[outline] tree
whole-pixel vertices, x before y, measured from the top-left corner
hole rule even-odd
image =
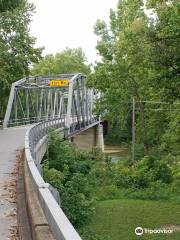
[[[11,85],[14,81],[16,81],[29,74],[29,66],[33,62],[38,62],[41,56],[42,49],[34,47],[35,42],[35,38],[29,36],[29,25],[34,8],[33,4],[29,4],[27,1],[23,1],[21,4],[14,9],[4,12],[0,14],[0,67],[0,118],[3,118],[8,98]]]
[[[138,114],[136,115],[137,129],[137,136],[140,142],[142,142],[147,153],[149,150],[149,143],[150,139],[147,133],[147,127],[151,121],[158,123],[158,117],[162,121],[161,116],[164,116],[164,122],[167,122],[167,114],[162,114],[158,116],[149,111],[143,100],[166,101],[171,103],[178,101],[179,93],[179,55],[179,34],[180,30],[179,25],[179,5],[178,1],[169,1],[161,0],[157,1],[151,0],[147,1],[147,5],[154,13],[154,17],[147,16],[144,11],[144,1],[140,0],[120,0],[116,11],[110,11],[110,21],[109,26],[103,21],[98,20],[95,27],[95,32],[99,37],[97,48],[103,60],[95,66],[95,72],[89,77],[89,85],[95,87],[103,92],[102,97],[98,105],[99,112],[103,112],[107,119],[122,126],[126,124],[132,110],[131,103],[134,96],[136,103],[136,109]],[[160,133],[164,132],[164,128],[167,124],[155,124],[156,130],[160,126]],[[150,138],[156,138],[155,131]]]
[[[63,74],[70,73],[75,73],[80,72],[85,74],[89,74],[90,72],[90,67],[86,64],[86,60],[85,55],[82,50],[81,48],[75,49],[66,48],[65,50],[61,52],[54,55],[46,55],[39,63],[34,65],[32,70],[32,74],[34,75],[38,74],[45,75],[60,74],[65,73]]]
[[[4,12],[10,10],[11,10],[19,6],[20,6],[20,4],[25,0],[0,0],[0,12]]]
[[[170,1],[160,0],[157,1],[151,0],[147,2],[147,7],[152,8],[156,14],[156,20],[152,22],[149,31],[149,37],[151,44],[151,59],[155,72],[153,80],[156,87],[160,93],[162,100],[173,103],[175,101],[180,97],[179,85],[180,81],[180,28],[179,24],[180,18],[180,5],[179,1],[175,0]]]
[[[102,57],[102,62],[97,64],[94,74],[90,77],[89,83],[103,91],[104,95],[101,106],[102,106],[108,110],[109,118],[114,120],[114,122],[118,121],[123,118],[125,123],[128,116],[128,112],[131,111],[128,103],[134,96],[139,103],[142,134],[142,136],[145,148],[147,148],[146,139],[146,135],[143,104],[140,103],[144,96],[148,95],[149,79],[149,62],[147,56],[150,47],[146,37],[146,34],[148,30],[148,19],[143,10],[143,1],[137,0],[131,0],[128,1],[120,0],[116,11],[110,11],[110,28],[103,22],[99,20],[96,22],[95,32],[100,38],[97,45],[97,49]]]

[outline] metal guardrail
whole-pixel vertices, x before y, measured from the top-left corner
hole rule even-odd
[[[58,200],[57,191],[50,186],[50,184],[46,183],[41,175],[41,168],[40,164],[43,157],[46,151],[47,147],[47,137],[48,129],[52,128],[60,132],[65,136],[66,130],[64,122],[62,122],[62,119],[55,119],[57,120],[52,120],[44,122],[39,123],[31,127],[27,132],[25,138],[25,159],[27,163],[28,172],[33,184],[34,189],[38,197],[40,204],[48,222],[50,228],[56,240],[81,240],[81,238],[68,219],[59,205]],[[67,133],[72,134],[76,130],[73,122],[70,129]],[[97,119],[93,118],[90,123],[88,120],[89,127],[90,125],[98,123]],[[87,125],[80,128],[82,129],[88,126]],[[77,129],[80,130],[78,124]]]

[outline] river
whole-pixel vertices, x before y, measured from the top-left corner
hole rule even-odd
[[[116,163],[117,162],[123,157],[127,155],[127,148],[125,146],[119,145],[105,145],[104,150],[105,155],[109,156],[110,158],[111,156],[112,162]]]

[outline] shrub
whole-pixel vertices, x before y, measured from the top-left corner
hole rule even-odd
[[[161,160],[158,159],[153,156],[145,156],[142,160],[138,161],[135,165],[128,167],[122,166],[124,165],[119,165],[118,170],[116,173],[115,183],[118,187],[131,188],[147,188],[153,182],[160,181],[163,183],[167,183],[167,184],[172,182],[173,178],[172,170],[170,168],[166,163]]]
[[[82,174],[78,173],[77,173],[75,174],[74,174],[70,181],[67,181],[64,187],[64,191],[62,192],[61,193],[61,197],[62,207],[70,221],[77,227],[79,227],[85,224],[94,211],[93,202],[90,192],[90,188],[87,179]]]
[[[98,201],[110,200],[122,198],[122,192],[117,186],[113,185],[107,185],[109,186],[104,186],[95,190],[94,194]]]
[[[125,193],[124,191],[125,198],[126,197],[134,199],[151,200],[165,200],[169,199],[171,191],[166,187],[168,186],[160,181],[155,182],[151,183],[149,187],[144,189],[137,189],[130,188],[132,189],[127,189]]]
[[[116,185],[120,188],[120,187],[129,188],[133,186],[133,180],[132,173],[130,169],[130,168],[125,167],[123,168],[118,172],[117,172],[115,180]]]
[[[163,162],[162,161],[158,161],[154,166],[153,171],[152,170],[153,176],[155,181],[160,180],[164,183],[171,183],[173,178],[171,169]]]
[[[63,190],[64,174],[61,172],[53,168],[49,169],[49,164],[47,160],[45,162],[44,160],[43,167],[43,176],[45,181],[49,183],[60,192]]]
[[[92,165],[92,161],[89,159],[93,156],[89,153],[84,151],[77,150],[73,144],[69,142],[62,139],[58,133],[50,131],[48,138],[48,151],[47,156],[48,160],[44,162],[43,167],[45,180],[58,190],[60,194],[61,206],[67,216],[74,226],[79,228],[80,226],[84,225],[90,216],[94,211],[93,204],[93,200],[90,186],[87,180],[88,175],[91,171]]]

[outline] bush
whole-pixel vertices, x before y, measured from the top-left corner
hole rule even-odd
[[[61,199],[62,207],[70,221],[73,222],[71,223],[77,227],[77,228],[85,224],[89,218],[94,212],[94,208],[93,205],[94,205],[90,192],[89,183],[88,185],[87,179],[81,174],[78,173],[74,174],[71,180],[65,183],[64,190],[61,194]]]
[[[94,190],[94,195],[98,201],[111,200],[115,199],[119,199],[123,197],[121,189],[120,190],[117,186],[113,185],[109,185],[107,186],[99,187],[99,188]]]
[[[92,162],[90,161],[91,155],[84,151],[77,150],[73,144],[68,141],[64,141],[57,132],[50,131],[48,137],[48,155],[49,167],[60,171],[64,171],[65,166],[67,165],[70,173],[80,172],[87,175],[91,168]]]
[[[120,188],[122,187],[127,188],[129,188],[133,186],[133,179],[131,169],[127,167],[122,167],[124,168],[121,168],[119,172],[117,172],[115,180],[116,185]]]
[[[46,160],[43,165],[43,176],[45,181],[49,183],[60,192],[63,190],[64,174],[57,170],[53,168],[49,169],[49,165],[47,160]]]
[[[157,162],[154,166],[153,171],[152,169],[152,174],[154,178],[155,181],[160,180],[164,183],[171,183],[173,178],[171,169],[164,163],[164,162],[161,161]]]
[[[166,187],[168,186],[160,181],[158,181],[156,182],[151,183],[149,187],[145,189],[136,189],[130,188],[132,189],[127,189],[125,193],[124,191],[124,195],[129,198],[135,199],[148,200],[166,200],[170,198],[170,193],[172,192]]]
[[[47,153],[48,160],[44,161],[43,168],[44,172],[44,179],[48,182],[59,191],[60,195],[61,202],[61,206],[67,216],[74,226],[79,228],[80,226],[84,225],[90,216],[94,211],[93,204],[94,206],[90,185],[87,180],[92,167],[92,161],[89,159],[93,156],[90,153],[82,151],[77,150],[73,144],[69,142],[62,139],[58,133],[50,131],[48,138],[48,155]]]
[[[116,175],[116,179],[115,181],[117,186],[120,188],[124,187],[125,188],[143,188],[148,187],[149,183],[149,181],[148,174],[143,172],[144,171],[136,171],[129,169],[127,170],[122,170]]]
[[[161,160],[158,159],[152,156],[145,156],[142,160],[138,161],[135,165],[128,167],[122,166],[124,165],[119,165],[118,171],[116,173],[115,183],[118,187],[131,188],[147,188],[153,182],[160,181],[167,184],[172,182],[173,178],[173,176],[172,171],[168,165]]]
[[[165,183],[171,183],[173,179],[173,174],[171,168],[167,165],[169,164],[159,158],[158,154],[156,155],[146,156],[141,160],[138,162],[135,168],[135,170],[139,171],[139,170],[143,171],[148,174],[149,180],[151,182],[157,181],[159,180]]]

